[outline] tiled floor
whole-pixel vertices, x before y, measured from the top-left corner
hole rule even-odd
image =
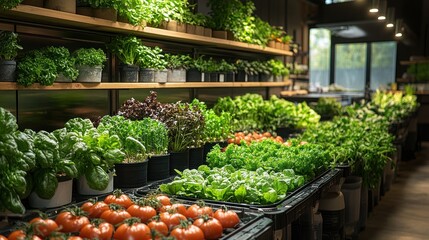
[[[389,192],[386,193],[370,215],[364,231],[360,233],[359,238],[361,240],[425,240],[429,239],[429,142],[422,143],[422,149],[416,155],[416,159],[409,161],[400,163],[398,175]]]

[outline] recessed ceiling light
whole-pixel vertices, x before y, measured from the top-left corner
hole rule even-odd
[[[400,33],[396,33],[395,36],[398,37],[402,37],[402,33],[398,32]]]
[[[368,11],[371,13],[377,13],[379,11],[378,8],[372,8]]]
[[[393,23],[390,23],[386,24],[386,27],[389,28],[393,28],[394,26],[394,24]]]
[[[382,15],[378,17],[378,20],[385,20],[387,18],[383,15]]]

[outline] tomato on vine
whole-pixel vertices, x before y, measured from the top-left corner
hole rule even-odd
[[[79,232],[81,228],[85,225],[89,223],[89,220],[85,215],[84,211],[77,207],[69,209],[67,209],[60,213],[59,213],[55,219],[55,221],[60,229],[61,232]]]
[[[132,217],[124,221],[124,223],[119,226],[116,230],[113,238],[117,240],[127,240],[131,239],[148,240],[152,240],[151,232],[149,227],[145,224],[140,222],[140,220],[141,219]]]
[[[127,208],[133,204],[133,203],[129,196],[123,193],[122,192],[121,190],[117,189],[111,194],[105,197],[104,201],[107,205],[108,204],[114,203],[122,206],[125,208]]]
[[[105,211],[101,214],[100,218],[105,220],[105,221],[110,223],[114,225],[118,224],[127,219],[132,217],[131,214],[126,211],[121,205],[115,204],[114,205],[113,203],[109,205],[109,209]]]
[[[96,218],[91,221],[91,223],[85,225],[80,231],[80,232],[79,236],[83,238],[90,239],[108,240],[112,239],[114,230],[115,229],[113,225],[112,224]]]

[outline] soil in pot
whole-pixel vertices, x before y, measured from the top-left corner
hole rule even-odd
[[[104,19],[113,21],[117,21],[117,12],[115,9],[111,8],[94,8],[93,11],[93,15],[94,17]]]
[[[156,155],[152,156],[149,158],[148,167],[148,181],[153,181],[165,179],[169,177],[170,177],[170,154],[166,154],[164,155]]]
[[[139,76],[139,82],[147,82],[145,83],[151,82],[155,82],[155,70],[153,69],[140,69]]]
[[[154,76],[154,81],[159,83],[163,83],[167,82],[168,75],[168,71],[166,70],[156,70]]]
[[[189,151],[188,149],[182,152],[171,152],[170,155],[170,175],[172,176],[177,175],[177,171],[176,173],[175,169],[182,171],[189,168]]]
[[[3,61],[1,62],[0,63],[0,81],[7,82],[11,82],[16,81],[16,61]]]
[[[114,188],[132,188],[141,187],[147,184],[147,176],[148,164],[148,160],[143,162],[133,163],[123,163],[115,164],[115,171],[116,175],[114,178]]]
[[[58,180],[58,186],[53,197],[50,199],[43,199],[38,196],[35,192],[32,192],[29,197],[29,206],[32,208],[41,209],[50,208],[54,208],[58,207],[63,206],[72,202],[73,182],[73,180],[69,178],[65,177],[59,177]]]
[[[76,13],[76,0],[45,0],[44,3],[44,7],[47,8],[60,11],[72,13]]]
[[[204,164],[203,157],[204,153],[204,149],[203,147],[199,147],[197,148],[190,148],[189,151],[189,169],[197,169],[199,166]]]
[[[196,69],[188,69],[186,73],[186,82],[201,82],[202,77],[202,73]]]
[[[134,65],[124,65],[120,66],[120,81],[123,82],[138,82],[139,80],[139,67]]]
[[[182,69],[169,69],[167,75],[167,82],[186,82],[186,70]]]
[[[84,65],[76,67],[78,68],[79,73],[78,77],[76,81],[79,82],[101,82],[102,76],[102,67],[100,66],[89,66]]]

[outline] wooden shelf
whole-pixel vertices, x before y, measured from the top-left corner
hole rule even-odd
[[[255,87],[284,87],[290,85],[290,81],[283,82],[197,82],[175,83],[122,83],[118,82],[94,83],[55,83],[51,86],[43,86],[39,84],[34,84],[28,87],[21,86],[14,82],[0,82],[0,91],[11,90],[102,90],[125,89],[150,89],[173,88],[232,88]]]
[[[298,75],[293,74],[289,75],[290,80],[291,79],[300,80],[309,80],[309,76],[307,75]]]
[[[412,83],[411,80],[402,78],[397,78],[396,81],[398,83]]]
[[[403,65],[409,65],[423,63],[429,63],[429,59],[421,59],[421,60],[405,61],[400,61],[400,64]]]
[[[196,35],[149,27],[136,26],[126,23],[102,19],[81,15],[58,11],[54,10],[26,5],[19,5],[11,10],[1,13],[2,17],[16,20],[42,23],[57,26],[78,28],[87,30],[108,32],[112,33],[131,34],[141,37],[178,42],[210,47],[225,49],[229,49],[280,56],[292,56],[293,52],[283,50],[235,41]]]

